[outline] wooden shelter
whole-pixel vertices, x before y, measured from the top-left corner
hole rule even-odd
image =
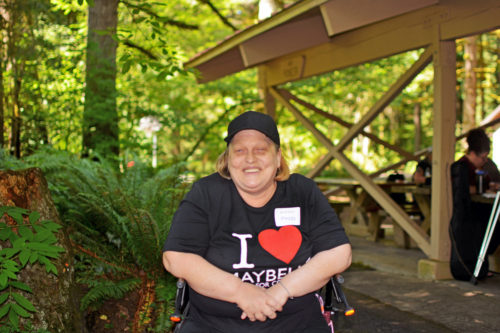
[[[233,35],[188,61],[186,67],[195,68],[201,73],[200,82],[208,82],[253,67],[258,67],[259,85],[263,92],[267,112],[274,116],[275,100],[283,104],[328,150],[328,154],[320,160],[309,175],[313,177],[319,174],[333,159],[337,159],[345,168],[412,239],[429,258],[419,262],[419,273],[421,277],[437,279],[450,277],[449,267],[450,245],[448,226],[451,215],[451,188],[448,169],[454,158],[456,109],[456,39],[500,28],[500,0],[303,0],[244,30]],[[431,232],[429,237],[373,180],[346,157],[343,151],[358,134],[366,135],[372,140],[398,152],[402,157],[400,164],[418,158],[418,152],[408,152],[364,132],[364,128],[431,62],[434,69],[433,173],[431,211]],[[421,48],[426,49],[417,61],[400,77],[356,124],[349,124],[301,100],[288,91],[282,89],[280,85],[401,53]],[[348,128],[347,133],[336,145],[316,128],[314,124],[297,109],[291,100]]]

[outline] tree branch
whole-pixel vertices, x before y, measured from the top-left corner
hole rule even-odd
[[[203,4],[207,4],[217,16],[221,19],[223,23],[229,27],[234,31],[237,31],[238,29],[228,21],[228,19],[222,15],[218,9],[212,4],[210,0],[198,0],[199,2]]]
[[[147,56],[149,58],[153,60],[158,60],[158,57],[151,52],[140,46],[134,43],[129,40],[126,40],[122,42],[123,44],[132,48],[136,49]]]
[[[175,20],[170,18],[164,17],[161,16],[156,13],[150,9],[137,5],[131,3],[125,0],[120,0],[121,3],[130,8],[136,9],[141,11],[149,15],[150,16],[155,18],[164,23],[164,25],[169,25],[178,27],[184,29],[191,30],[195,30],[199,29],[198,25],[195,25]]]

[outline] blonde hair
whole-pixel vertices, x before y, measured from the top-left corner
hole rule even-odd
[[[216,170],[222,177],[227,179],[231,179],[228,167],[229,145],[222,154],[220,154],[216,162]],[[276,181],[284,181],[288,179],[290,175],[290,170],[287,162],[282,152],[280,162],[280,166],[277,170],[275,178]],[[275,144],[276,149],[278,150],[281,148]]]

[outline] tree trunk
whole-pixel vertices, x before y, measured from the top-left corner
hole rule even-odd
[[[116,107],[116,57],[117,41],[112,37],[116,34],[117,20],[118,0],[95,0],[93,6],[89,6],[88,25],[87,59],[86,64],[86,81],[83,123],[83,155],[87,156],[94,151],[105,157],[117,157],[119,152],[118,129],[118,117]]]
[[[0,7],[0,15],[3,19],[0,19],[0,148],[6,148],[5,133],[5,92],[4,79],[3,75],[6,68],[7,56],[7,46],[8,36],[6,32],[7,26],[6,20],[8,20],[9,16],[5,8]]]
[[[31,287],[33,293],[25,295],[32,303],[37,310],[28,320],[32,322],[34,329],[45,328],[52,332],[86,332],[79,309],[79,300],[78,293],[75,287],[72,250],[66,230],[62,227],[57,234],[58,244],[66,250],[60,257],[53,262],[58,271],[58,276],[47,273],[44,267],[37,263],[25,266],[19,273],[19,280]],[[40,169],[32,168],[27,170],[17,171],[0,171],[0,206],[15,206],[38,212],[43,220],[50,220],[60,224],[60,220],[54,204],[51,198],[47,183]],[[1,223],[6,223],[2,218]]]
[[[4,138],[4,122],[5,124],[4,117],[4,95],[3,74],[3,59],[1,49],[0,50],[0,149],[4,148],[5,143]],[[1,34],[0,37],[1,39]]]
[[[484,35],[479,35],[478,42],[479,45],[478,50],[478,67],[481,69],[478,76],[479,83],[478,85],[480,105],[479,110],[481,121],[485,118],[486,114],[485,101],[485,90],[483,85],[481,82],[485,81],[485,70],[487,66],[485,62],[484,55],[483,39]]]
[[[414,150],[418,152],[421,148],[421,137],[422,133],[421,114],[421,104],[417,101],[414,105],[414,114],[413,114],[415,130],[414,145]]]
[[[473,36],[465,38],[464,52],[465,66],[464,95],[464,102],[463,125],[463,131],[466,132],[476,127],[476,96],[477,98],[476,85],[477,81],[475,71],[477,67],[477,36]]]
[[[22,121],[20,112],[21,108],[20,102],[19,98],[21,89],[21,83],[22,83],[20,74],[23,72],[18,73],[16,78],[14,82],[13,101],[12,108],[13,106],[13,112],[11,126],[11,140],[10,147],[11,155],[12,155],[20,159],[21,155],[21,142],[20,138],[21,126]]]

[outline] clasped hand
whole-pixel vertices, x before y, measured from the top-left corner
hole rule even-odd
[[[259,320],[260,321],[264,321],[268,319],[275,319],[277,315],[276,312],[282,310],[282,306],[286,303],[288,297],[287,293],[283,289],[276,285],[268,289],[262,288],[249,283],[242,283],[236,295],[236,303],[242,311],[241,319],[245,319],[247,318],[251,321]]]

